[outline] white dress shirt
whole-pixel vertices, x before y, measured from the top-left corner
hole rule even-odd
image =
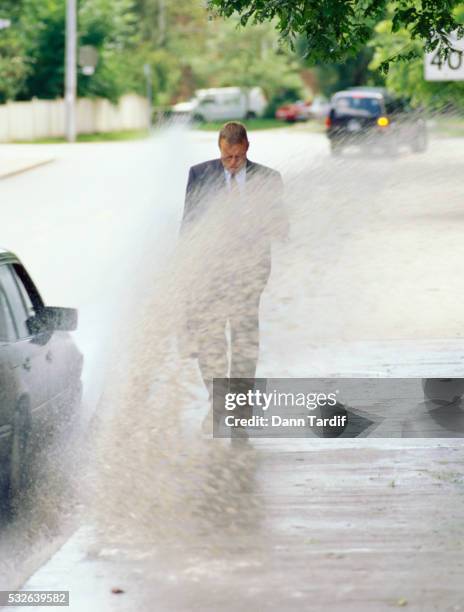
[[[241,193],[243,193],[245,189],[246,177],[246,164],[239,170],[239,171],[235,173],[235,178],[238,187]],[[231,189],[231,179],[232,175],[230,171],[224,169],[226,183],[229,190]]]

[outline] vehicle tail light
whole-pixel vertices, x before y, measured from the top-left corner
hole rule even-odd
[[[325,119],[325,125],[327,128],[331,127],[332,123],[330,116],[327,116]]]
[[[377,125],[380,127],[387,127],[389,124],[390,123],[388,118],[384,116],[382,116],[377,119]]]

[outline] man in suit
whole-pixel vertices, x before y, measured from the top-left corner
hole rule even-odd
[[[201,373],[212,402],[212,378],[254,378],[259,352],[259,309],[260,299],[271,272],[271,243],[276,239],[285,239],[288,233],[288,221],[283,205],[283,184],[280,174],[275,170],[248,160],[247,155],[249,144],[246,128],[239,122],[228,122],[220,131],[218,141],[221,157],[190,167],[181,232],[184,239],[188,241],[189,257],[198,264],[191,276],[191,288],[186,306],[188,331],[195,347]],[[228,322],[230,335],[230,371],[228,360],[229,347],[225,336]],[[212,421],[210,412],[204,424],[204,429],[208,428]]]

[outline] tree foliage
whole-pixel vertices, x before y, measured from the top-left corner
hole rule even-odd
[[[321,90],[326,96],[330,96],[337,91],[347,88],[347,87],[369,85],[374,86],[383,86],[385,83],[385,77],[376,68],[372,62],[374,52],[372,48],[365,47],[355,56],[349,57],[343,62],[315,65],[314,70],[318,79],[318,83]]]
[[[237,30],[237,20],[211,19],[204,2],[188,0],[137,0],[136,7],[140,15],[139,24],[142,42],[148,53],[148,61],[153,67],[155,101],[161,105],[174,101],[188,99],[197,88],[229,85],[248,86],[253,85],[262,86],[269,98],[279,95],[294,98],[302,93],[303,83],[299,75],[299,66],[296,58],[278,45],[278,37],[272,25],[264,24],[255,28],[250,27]]]
[[[331,62],[341,60],[360,51],[372,36],[374,27],[385,15],[387,5],[391,7],[391,33],[405,31],[409,41],[421,41],[427,50],[434,50],[438,45],[445,56],[450,47],[448,36],[450,32],[457,30],[460,37],[464,35],[464,28],[455,20],[454,9],[463,3],[459,0],[208,0],[208,6],[212,12],[225,17],[239,15],[241,25],[273,21],[281,35],[293,47],[298,36],[304,38],[306,45],[306,56],[313,61]],[[382,67],[386,72],[390,62],[400,59],[409,59],[414,56],[414,50],[405,51],[400,49],[394,56],[387,58]]]
[[[393,63],[385,78],[387,87],[392,90],[411,99],[414,105],[424,105],[432,109],[455,109],[464,110],[464,82],[460,81],[448,82],[432,82],[424,80],[423,45],[420,41],[411,42],[407,31],[403,28],[392,34],[391,14],[376,26],[375,36],[370,44],[375,51],[370,66],[371,70],[376,70],[390,58],[398,54],[401,50],[408,49],[411,54],[412,58],[408,63],[402,62]],[[464,6],[455,9],[454,16],[457,22],[462,24],[464,20]]]
[[[99,96],[108,98],[115,101],[126,91],[135,91],[144,92],[144,78],[143,69],[144,59],[139,49],[138,25],[133,0],[80,0],[79,7],[79,45],[90,45],[96,48],[98,55],[98,62],[95,73],[90,77],[86,76],[80,71],[78,85],[79,94],[83,96]]]
[[[225,24],[218,22],[212,22],[209,27],[207,52],[193,60],[192,69],[198,80],[203,86],[239,86],[246,87],[261,86],[269,99],[297,99],[303,95],[303,84],[300,74],[301,68],[296,58],[280,47],[272,27],[268,23],[255,28],[247,27],[238,32],[236,25],[236,21]]]
[[[0,101],[38,97],[51,99],[63,96],[64,92],[65,12],[65,0],[0,0],[0,17],[8,17],[12,22],[10,27],[0,32]],[[89,77],[79,73],[78,90],[80,95],[104,96],[115,101],[126,90],[144,90],[143,61],[139,67],[134,65],[137,58],[137,16],[134,11],[133,0],[79,0],[79,45],[95,45],[99,58],[95,74]]]
[[[378,68],[390,66],[386,84],[395,88],[405,87],[416,95],[438,97],[440,90],[455,91],[458,87],[421,83],[421,60],[414,59],[440,42],[448,31],[459,29],[463,19],[456,7],[464,5],[456,0],[78,0],[79,45],[93,45],[99,54],[95,74],[88,76],[79,71],[77,92],[82,96],[103,96],[115,101],[124,93],[130,91],[145,93],[144,64],[151,66],[154,102],[161,105],[188,98],[198,87],[234,85],[261,85],[273,102],[295,99],[304,95],[301,71],[314,64],[322,88],[327,94],[346,85],[380,82]],[[11,27],[0,31],[0,101],[62,97],[64,88],[65,0],[0,0],[0,18],[11,20]],[[410,70],[391,60],[408,57]],[[296,54],[286,44],[278,44],[280,38],[290,41]]]

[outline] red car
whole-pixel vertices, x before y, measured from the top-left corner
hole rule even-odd
[[[297,102],[286,104],[281,106],[277,109],[275,114],[275,118],[279,120],[283,120],[288,122],[305,121],[309,119],[310,115],[311,102],[297,101]]]

